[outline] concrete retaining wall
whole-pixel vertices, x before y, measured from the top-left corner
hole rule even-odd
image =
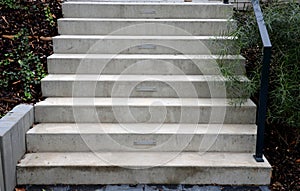
[[[2,118],[0,120],[0,164],[0,191],[13,191],[16,184],[16,166],[17,162],[21,159],[25,152],[26,148],[25,134],[33,124],[34,118],[33,106],[30,105],[20,104]]]

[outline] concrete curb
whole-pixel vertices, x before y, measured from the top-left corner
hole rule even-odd
[[[14,108],[2,118],[0,120],[0,181],[0,191],[11,191],[15,189],[16,183],[16,166],[19,160],[22,158],[26,151],[26,144],[25,135],[34,122],[34,113],[32,105],[20,104]]]

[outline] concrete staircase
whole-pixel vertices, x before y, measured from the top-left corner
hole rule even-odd
[[[227,19],[232,13],[232,6],[214,2],[177,3],[161,2],[107,2],[83,1],[67,1],[63,5],[64,18],[58,21],[60,36],[54,37],[54,54],[48,58],[49,75],[41,81],[43,94],[47,99],[35,105],[35,126],[27,132],[27,153],[17,166],[17,181],[19,185],[30,184],[136,184],[140,183],[151,184],[181,184],[264,185],[269,184],[271,168],[268,162],[257,163],[252,156],[255,150],[256,132],[256,106],[249,98],[241,107],[229,104],[231,98],[235,98],[241,95],[236,89],[226,87],[227,79],[221,75],[218,62],[221,58],[217,54],[221,46],[217,42],[226,41],[228,45],[235,39],[218,35],[225,31],[228,23]],[[222,56],[223,64],[235,63],[234,68],[236,75],[241,75],[241,83],[247,83],[247,79],[244,75],[244,58],[238,55]]]

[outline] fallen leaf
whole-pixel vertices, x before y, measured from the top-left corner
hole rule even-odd
[[[273,186],[277,187],[281,188],[279,187],[283,187],[283,186],[280,182],[276,181],[273,185]]]
[[[18,103],[18,101],[6,98],[0,98],[0,101],[2,101],[10,103]]]
[[[2,16],[2,18],[7,24],[8,26],[9,24],[7,20],[6,20],[5,16]]]
[[[44,41],[51,41],[52,39],[52,37],[45,37],[41,36],[40,39]]]
[[[14,37],[14,35],[2,35],[3,38],[13,39]]]
[[[21,80],[17,80],[19,81],[16,81],[12,83],[13,85],[17,84],[21,82]]]
[[[24,188],[15,188],[15,191],[26,191],[26,189]]]

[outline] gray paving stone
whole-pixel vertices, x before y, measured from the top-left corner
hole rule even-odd
[[[34,185],[36,186],[29,185],[25,187],[27,191],[39,191],[43,190],[48,191],[108,191],[106,190],[113,191],[137,191],[135,190],[141,191],[139,190],[146,191],[270,191],[268,187],[266,186],[212,186],[190,185],[149,185],[140,184],[136,185],[73,185],[69,186],[65,185],[61,186],[46,186],[40,185],[42,186]]]
[[[260,188],[259,187],[247,186],[226,186],[228,187],[224,187],[223,186],[222,191],[260,191]]]
[[[104,191],[142,191],[144,190],[144,186],[142,185],[132,185],[134,186],[126,185],[109,185],[105,187]]]
[[[54,191],[69,191],[70,190],[68,185],[67,187],[65,186],[57,186],[59,187],[55,187],[51,190]]]
[[[271,190],[267,187],[269,186],[259,186],[259,189],[262,191],[269,191]]]
[[[42,191],[40,190],[47,191],[104,191],[104,190],[106,186],[102,185],[56,185],[58,186],[50,185],[28,185],[24,187],[26,190],[27,191]]]
[[[183,189],[182,185],[145,185],[145,189],[143,190],[148,191],[162,191],[160,190],[167,191],[182,191]]]
[[[197,186],[199,185],[193,186],[189,185],[185,185],[183,188],[183,191],[221,191],[221,187],[217,186]]]

